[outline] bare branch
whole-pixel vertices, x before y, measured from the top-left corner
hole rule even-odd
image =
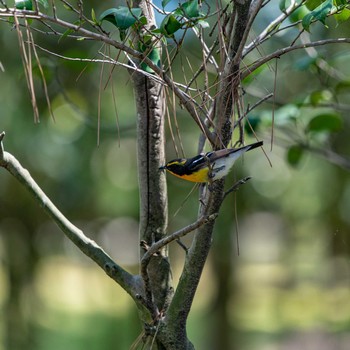
[[[332,44],[350,44],[350,38],[338,38],[336,39],[326,39],[293,46],[283,48],[276,51],[258,60],[254,63],[247,67],[243,69],[242,75],[242,79],[244,79],[261,66],[266,63],[275,58],[278,58],[292,51],[297,50],[303,49],[311,47],[315,47],[327,45]]]
[[[274,93],[271,93],[267,94],[267,95],[263,97],[259,100],[252,106],[248,106],[247,110],[245,114],[247,115],[248,114],[257,107],[264,102],[274,96]]]
[[[314,147],[309,145],[302,144],[301,146],[309,151],[319,155],[331,163],[336,165],[348,171],[350,171],[350,159],[340,155],[337,153],[329,149],[323,148]]]
[[[201,225],[194,235],[194,238],[186,257],[185,265],[172,301],[167,312],[167,317],[169,329],[174,331],[177,334],[182,331],[182,327],[186,324],[186,320],[200,279],[201,274],[211,246],[214,224],[215,220],[209,220],[206,225]],[[208,215],[214,214],[219,212],[223,198],[224,180],[214,181],[212,185],[211,191],[207,191],[204,209],[204,218]]]
[[[179,230],[174,233],[159,240],[149,247],[148,248],[146,242],[141,242],[141,246],[147,249],[141,260],[141,275],[144,282],[145,298],[146,305],[148,306],[148,309],[152,310],[153,319],[155,318],[159,312],[159,311],[155,309],[155,306],[152,300],[152,292],[151,283],[148,271],[148,266],[151,260],[156,254],[161,255],[160,250],[173,241],[178,239],[195,230],[203,225],[216,219],[217,214],[213,214],[209,216],[203,216],[193,223]]]
[[[143,53],[137,51],[126,45],[122,43],[112,39],[106,35],[93,32],[86,29],[78,25],[73,24],[69,22],[64,21],[56,17],[52,17],[42,13],[41,12],[35,13],[32,11],[25,10],[7,9],[0,9],[0,17],[10,17],[15,16],[19,18],[29,18],[38,20],[44,22],[50,22],[60,26],[82,34],[86,37],[94,40],[103,42],[114,47],[123,51],[129,54],[133,57],[144,61],[148,65],[156,72],[162,74],[161,69],[156,65],[147,57],[145,57]]]
[[[215,143],[215,136],[210,131],[203,119],[197,112],[196,107],[196,102],[180,89],[177,85],[169,76],[164,73],[162,69],[152,62],[145,54],[135,50],[128,46],[122,43],[112,39],[106,35],[93,32],[82,27],[62,20],[56,17],[49,16],[40,12],[36,13],[32,11],[11,9],[0,9],[0,17],[10,17],[14,16],[21,17],[30,18],[45,22],[50,22],[60,26],[82,34],[87,38],[103,42],[125,52],[134,58],[138,59],[147,64],[151,68],[152,68],[157,75],[165,81],[167,85],[171,88],[179,99],[181,104],[185,107],[193,119],[197,124],[210,142],[213,144]]]
[[[239,191],[237,190],[241,187],[240,186],[248,182],[251,178],[252,177],[248,176],[238,181],[230,188],[225,192],[224,197],[224,198],[231,193],[234,192]]]
[[[58,209],[51,201],[34,180],[29,173],[19,162],[14,156],[4,150],[2,141],[5,135],[3,131],[0,135],[0,166],[4,168],[20,182],[47,214],[58,226],[69,239],[86,255],[99,265],[106,273],[110,277],[115,281],[127,292],[131,295],[138,305],[141,305],[139,295],[143,295],[142,287],[139,276],[133,276],[113,261],[111,257],[94,241],[89,238],[78,228],[69,221]]]
[[[161,248],[170,243],[182,237],[204,225],[211,221],[213,221],[217,218],[218,214],[212,214],[210,215],[202,216],[195,222],[173,233],[154,243],[147,251],[144,255],[141,260],[141,264],[146,267],[151,257],[158,252]]]
[[[244,48],[242,55],[243,57],[245,56],[264,41],[267,37],[271,35],[271,33],[278,29],[278,28],[283,21],[297,8],[302,5],[301,4],[297,4],[295,0],[292,0],[290,6],[279,16],[273,21],[261,32],[257,38],[256,38],[249,44]]]

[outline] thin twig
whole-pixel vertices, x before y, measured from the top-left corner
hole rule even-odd
[[[45,76],[39,57],[37,53],[33,35],[31,31],[29,25],[28,27],[28,33],[30,37],[28,38],[29,42],[30,43],[35,57],[39,70],[41,77],[41,78],[43,85],[45,97],[47,104],[49,112],[53,121],[55,122],[55,119],[50,100]]]
[[[0,9],[0,17],[13,16],[31,18],[43,21],[54,23],[62,27],[78,32],[91,39],[103,42],[127,53],[133,57],[141,60],[151,68],[159,77],[163,79],[166,83],[174,92],[179,99],[182,105],[186,108],[190,115],[200,128],[212,145],[215,144],[215,136],[206,125],[203,118],[197,113],[196,106],[197,106],[196,101],[192,99],[178,87],[176,83],[166,74],[150,59],[145,54],[135,50],[125,44],[112,39],[106,35],[90,31],[82,27],[42,13],[34,14],[33,11],[10,9]]]
[[[161,248],[175,240],[184,236],[193,231],[197,229],[203,225],[216,219],[219,214],[212,214],[212,215],[200,217],[197,221],[173,233],[154,243],[148,250],[144,255],[141,260],[141,266],[147,266],[150,259],[154,254],[158,252]]]
[[[204,225],[211,221],[215,220],[218,214],[214,214],[210,215],[201,216],[197,221],[154,243],[152,246],[148,247],[145,242],[141,242],[141,245],[147,249],[141,260],[141,276],[144,282],[144,287],[146,298],[146,303],[154,318],[155,318],[158,312],[153,302],[152,297],[152,292],[150,284],[150,279],[148,273],[147,267],[150,262],[151,258],[158,253],[161,248],[175,240],[179,240],[180,238]]]
[[[22,61],[28,89],[30,95],[34,116],[34,121],[39,123],[39,113],[36,98],[34,87],[33,79],[31,62],[30,53],[30,46],[27,54],[26,48],[22,33],[20,29],[18,19],[15,14],[14,18],[15,26],[18,37],[19,46],[19,50],[22,58]]]
[[[241,186],[248,182],[251,178],[250,176],[243,178],[238,181],[229,189],[225,192],[224,197],[225,199],[226,197],[226,196],[233,192],[236,192],[240,187]]]
[[[292,0],[290,6],[279,16],[273,21],[261,32],[257,38],[256,38],[249,44],[245,47],[242,53],[242,57],[244,57],[250,52],[264,41],[266,37],[270,36],[272,32],[276,30],[285,19],[297,8],[302,5],[296,3],[295,0]]]
[[[274,93],[270,93],[266,95],[259,100],[254,104],[252,106],[248,106],[248,107],[245,114],[247,115],[248,114],[253,110],[259,106],[259,105],[263,103],[267,100],[274,96]]]

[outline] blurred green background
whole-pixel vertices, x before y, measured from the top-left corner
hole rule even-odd
[[[250,350],[301,349],[305,350],[348,349],[350,342],[350,181],[348,172],[314,152],[304,152],[293,167],[287,151],[290,147],[305,142],[346,156],[350,156],[349,109],[350,53],[348,44],[320,47],[317,53],[294,52],[279,59],[276,74],[274,62],[245,83],[245,105],[252,104],[273,90],[277,80],[275,101],[262,104],[250,114],[258,137],[265,140],[267,159],[261,151],[249,152],[228,177],[228,184],[248,174],[252,179],[225,202],[217,222],[212,251],[199,287],[189,320],[188,334],[197,349],[230,349]],[[55,120],[50,117],[37,67],[33,67],[41,122],[35,124],[19,51],[16,31],[7,23],[0,21],[0,59],[5,71],[0,73],[0,131],[6,130],[5,149],[15,155],[62,212],[109,253],[119,264],[137,274],[138,248],[138,185],[136,168],[135,109],[131,82],[127,72],[120,68],[114,68],[113,78],[105,88],[111,68],[104,65],[102,90],[100,86],[101,65],[66,61],[39,51],[46,77]],[[127,294],[76,248],[43,213],[26,192],[5,170],[0,169],[0,350],[61,350],[128,349],[142,331],[136,309]],[[193,222],[198,210],[198,197],[196,192],[184,201],[193,186],[169,175],[169,232]],[[97,56],[101,44],[33,33],[38,44],[64,56],[90,58]],[[183,147],[187,156],[196,155],[198,128],[182,109],[177,108],[176,114]],[[321,113],[334,113],[334,104],[342,106],[336,110],[342,121],[342,128],[336,132],[306,133],[309,120]],[[185,82],[180,65],[189,57],[194,67],[199,66],[201,57],[198,43],[190,34],[173,70],[177,80]],[[350,36],[348,23],[338,25],[329,19],[329,30],[317,23],[312,29],[312,39]],[[247,57],[245,64],[274,49],[288,46],[298,32],[292,30],[277,36],[256,52]],[[185,253],[175,244],[170,247],[175,284],[178,280]],[[254,29],[257,35],[279,12],[273,4],[258,16]],[[92,1],[84,7],[87,15],[93,6],[97,14],[116,5],[111,1]],[[170,135],[167,121],[167,159],[176,157],[175,147]],[[274,146],[270,151],[272,109],[275,109]],[[101,126],[98,133],[98,92],[101,91]],[[328,70],[321,70],[318,59],[329,64]],[[247,132],[246,144],[255,139]],[[312,97],[323,95],[315,104]],[[192,236],[183,240],[189,245]],[[171,109],[171,124],[175,123]],[[342,82],[344,89],[337,89]]]

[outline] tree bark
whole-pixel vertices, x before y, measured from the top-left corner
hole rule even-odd
[[[165,96],[163,86],[139,73],[133,73],[132,78],[134,85],[137,113],[138,167],[138,172],[140,195],[140,227],[139,231],[140,239],[150,245],[164,237],[167,229],[167,191],[165,174],[158,168],[165,164],[164,136]],[[152,256],[147,267],[145,283],[145,294],[146,302],[153,305],[153,318],[166,309],[172,297],[173,292],[171,271],[168,259],[168,249],[166,245],[156,255]],[[134,4],[142,9],[147,19],[149,28],[155,25],[153,10],[146,1],[141,1]],[[139,254],[141,259],[145,251],[142,247]]]

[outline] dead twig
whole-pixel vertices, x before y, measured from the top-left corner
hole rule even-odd
[[[244,178],[238,181],[229,189],[224,193],[224,198],[225,200],[226,196],[233,192],[239,191],[238,190],[239,188],[250,180],[252,177],[249,176]]]

